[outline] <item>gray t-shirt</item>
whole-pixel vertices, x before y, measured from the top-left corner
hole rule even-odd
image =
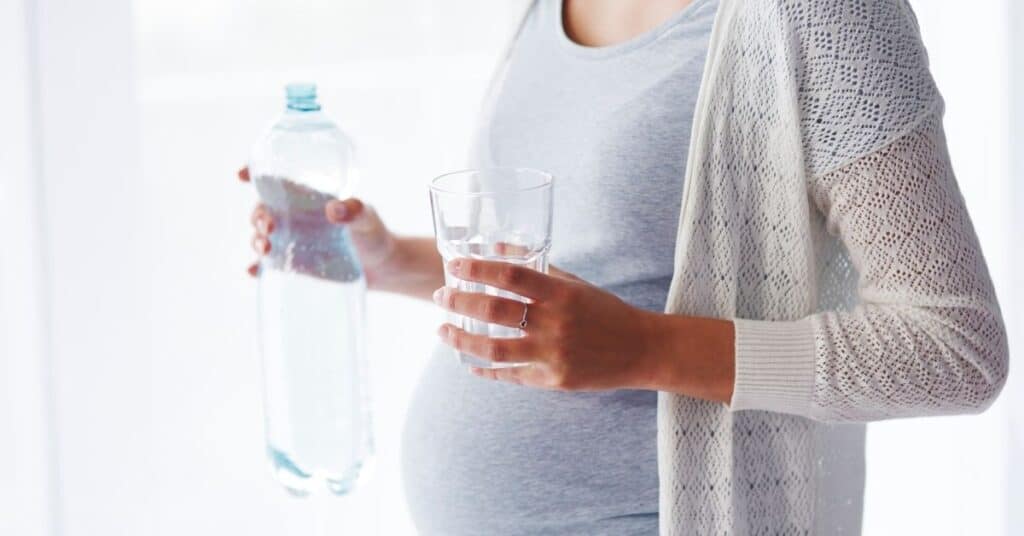
[[[639,308],[662,311],[670,282],[685,165],[693,111],[718,0],[697,0],[657,28],[619,45],[595,48],[579,46],[564,34],[561,15],[562,0],[539,0],[530,14],[511,54],[508,74],[498,93],[494,112],[482,130],[473,157],[477,165],[533,167],[551,172],[555,178],[551,263],[614,293]],[[620,535],[657,533],[658,483],[656,460],[656,392],[643,391],[584,393],[553,392],[479,379],[469,374],[445,347],[438,346],[412,400],[403,442],[403,459],[407,499],[419,532],[425,535]]]

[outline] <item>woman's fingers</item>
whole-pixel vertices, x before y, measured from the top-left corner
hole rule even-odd
[[[441,287],[432,295],[435,303],[453,312],[491,323],[513,327],[519,327],[524,317],[527,305],[520,301],[508,298],[489,295],[480,293],[466,292],[447,287]],[[529,313],[529,321],[536,323],[543,312],[535,305]]]
[[[251,242],[251,245],[254,251],[259,255],[266,255],[270,251],[271,247],[270,241],[263,235],[258,233],[253,235]]]
[[[524,366],[508,367],[487,369],[470,365],[470,372],[477,376],[487,379],[502,381],[522,385],[543,386],[542,377],[537,366],[533,365],[529,366]]]
[[[530,337],[514,338],[492,338],[485,335],[473,334],[449,324],[443,324],[437,333],[445,343],[462,352],[490,361],[498,363],[511,362],[530,362],[534,360],[533,341]]]
[[[253,238],[251,243],[253,248],[258,253],[262,255],[261,248],[269,251],[269,242],[263,235],[269,234],[273,227],[273,221],[266,209],[263,205],[258,205],[251,215],[251,222],[257,230],[257,234]],[[240,169],[237,173],[238,179],[243,182],[250,182],[249,169],[245,166]],[[259,274],[259,262],[253,262],[247,268],[247,273],[251,276],[256,278]],[[267,244],[258,243],[257,239],[263,239]]]
[[[449,273],[460,279],[481,283],[510,291],[523,296],[537,300],[542,300],[550,296],[556,288],[558,280],[527,267],[504,262],[465,258],[450,260],[447,266]]]
[[[266,205],[258,204],[254,209],[251,215],[251,223],[259,233],[266,235],[271,233],[275,226],[273,218],[269,211],[265,206]]]
[[[470,368],[471,373],[479,377],[491,380],[498,380],[510,383],[519,384],[523,384],[527,383],[524,372],[532,367],[511,367],[488,369],[472,366]]]
[[[266,236],[273,232],[276,225],[273,218],[265,206],[261,204],[254,209],[251,216],[251,222],[257,234]]]

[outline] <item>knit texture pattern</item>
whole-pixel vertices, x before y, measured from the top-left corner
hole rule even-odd
[[[979,244],[952,172],[941,124],[943,105],[930,73],[914,15],[901,0],[723,0],[715,25],[694,123],[676,254],[677,267],[666,312],[736,319],[737,379],[730,407],[663,392],[659,400],[659,463],[662,534],[859,534],[863,487],[863,425],[857,423],[886,418],[976,412],[988,407],[1000,390],[1007,374],[1007,348],[1003,323]]]

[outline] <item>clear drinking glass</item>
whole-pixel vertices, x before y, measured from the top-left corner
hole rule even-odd
[[[460,171],[439,176],[431,182],[430,189],[433,218],[437,246],[446,266],[451,259],[464,257],[513,263],[546,273],[548,252],[551,244],[552,198],[553,177],[547,173],[529,168],[489,168]],[[471,333],[498,338],[522,337],[524,333],[520,328],[497,325],[449,312],[448,321]],[[505,290],[456,278],[445,269],[445,285],[465,291],[506,297],[526,302],[526,298]],[[495,363],[459,352],[459,358],[462,363],[484,368],[501,368],[522,366],[526,363]]]

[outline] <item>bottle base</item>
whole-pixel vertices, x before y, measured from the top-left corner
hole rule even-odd
[[[305,471],[285,453],[272,447],[268,447],[267,451],[275,480],[291,495],[297,497],[305,497],[325,490],[334,495],[346,495],[354,489],[359,481],[364,464],[359,461],[341,474],[329,474]]]

